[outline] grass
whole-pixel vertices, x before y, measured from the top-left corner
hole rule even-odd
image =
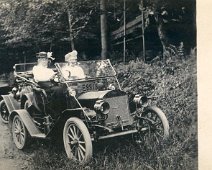
[[[155,100],[151,102],[157,105],[165,112],[170,124],[170,136],[168,140],[161,145],[154,145],[154,143],[149,143],[143,146],[136,145],[130,137],[121,137],[103,141],[98,143],[94,143],[94,154],[92,162],[84,166],[75,163],[67,159],[62,143],[58,144],[53,141],[39,141],[34,143],[28,153],[30,155],[31,169],[38,169],[42,170],[51,169],[56,169],[60,170],[71,169],[103,170],[104,169],[109,170],[113,169],[118,170],[138,169],[147,170],[176,170],[180,169],[187,170],[194,170],[198,168],[197,133],[197,86],[196,63],[196,56],[190,56],[189,58],[183,61],[177,59],[164,62],[156,61],[151,64],[146,64],[141,61],[131,61],[129,64],[125,65],[121,63],[115,65],[118,75],[118,77],[124,90],[143,94],[151,95],[155,97]]]

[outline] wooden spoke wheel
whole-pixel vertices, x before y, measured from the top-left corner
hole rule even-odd
[[[30,138],[29,140],[29,135],[27,130],[24,124],[19,115],[16,115],[13,120],[12,127],[12,132],[13,140],[17,148],[21,150],[24,149],[29,142]]]
[[[73,117],[71,118],[70,118],[66,121],[63,132],[63,137],[65,150],[68,157],[69,158],[77,161],[81,163],[85,163],[89,162],[92,156],[92,143],[90,135],[88,130],[83,121],[78,118],[74,117]]]
[[[162,111],[162,110],[155,106],[151,107],[148,107],[142,115],[139,121],[138,122],[139,130],[138,137],[139,135],[139,140],[141,140],[145,143],[149,144],[157,142],[155,143],[159,144],[162,141],[167,139],[169,135],[169,124],[167,119],[165,115]]]

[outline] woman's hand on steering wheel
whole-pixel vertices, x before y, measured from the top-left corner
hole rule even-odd
[[[57,72],[53,75],[52,76],[50,79],[50,81],[57,82],[59,82],[58,77],[58,72]]]

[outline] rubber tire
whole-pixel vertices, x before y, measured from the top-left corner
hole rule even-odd
[[[30,142],[30,137],[29,133],[19,115],[15,115],[12,122],[12,134],[13,140],[16,146],[19,150],[22,150],[26,148]],[[22,145],[21,145],[17,142],[17,138],[15,137],[14,126],[15,126],[14,123],[16,119],[20,119],[19,120],[21,123],[23,128],[24,134],[24,141]]]
[[[83,136],[85,143],[85,150],[86,150],[84,159],[79,163],[84,164],[90,162],[93,153],[92,144],[91,138],[88,130],[83,121],[76,117],[71,117],[66,121],[63,132],[63,137],[64,147],[67,155],[69,159],[74,159],[74,157],[70,147],[68,143],[67,134],[68,131],[70,126],[74,124],[81,132]]]
[[[162,142],[163,141],[167,140],[169,136],[169,124],[167,119],[163,111],[156,106],[151,106],[147,108],[146,108],[143,114],[142,113],[142,117],[145,117],[145,114],[149,113],[147,112],[155,113],[162,123],[163,129],[163,136],[162,136],[160,141]],[[145,137],[144,135],[143,137]]]
[[[164,112],[159,108],[156,106],[150,106],[150,108],[149,106],[145,112],[151,111],[157,114],[157,115],[160,119],[163,125],[164,134],[163,135],[163,140],[166,140],[169,136],[169,124]]]
[[[1,112],[0,115],[1,119],[3,123],[8,124],[9,122],[9,112],[7,108],[8,116],[8,120],[6,120],[3,118]],[[3,99],[0,103],[0,112],[2,109],[3,105],[5,105],[7,107],[4,100]]]

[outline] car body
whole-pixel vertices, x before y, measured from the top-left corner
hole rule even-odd
[[[156,142],[167,138],[169,134],[169,126],[168,121],[164,113],[157,106],[149,106],[148,97],[139,95],[130,95],[122,90],[118,80],[114,69],[109,60],[97,60],[93,61],[82,61],[77,64],[82,68],[86,76],[82,80],[76,77],[72,77],[70,72],[69,79],[65,79],[63,75],[63,69],[68,63],[55,63],[53,69],[57,75],[54,81],[46,83],[50,85],[36,83],[33,79],[32,68],[37,63],[32,63],[16,64],[14,74],[16,78],[16,82],[11,93],[7,95],[2,95],[3,98],[1,106],[1,111],[7,112],[9,122],[12,126],[13,139],[17,148],[22,149],[26,147],[30,138],[47,138],[53,136],[53,132],[61,128],[65,150],[69,159],[74,159],[82,163],[88,162],[92,158],[93,146],[93,141],[98,141],[103,139],[132,134],[136,136],[136,141],[141,141],[146,134],[151,134],[156,137]]]

